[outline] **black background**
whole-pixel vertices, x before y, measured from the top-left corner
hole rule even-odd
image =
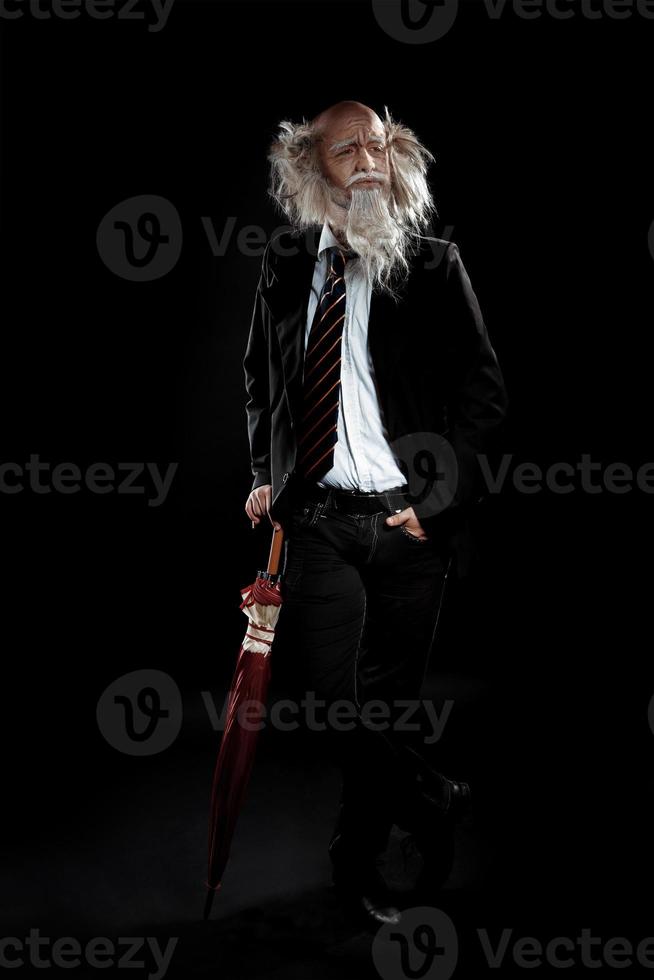
[[[320,941],[307,953],[304,930],[292,931],[310,868],[317,896],[324,887],[333,778],[297,738],[266,731],[229,888],[209,927],[201,927],[208,790],[218,737],[206,719],[200,691],[223,695],[243,631],[239,591],[267,558],[268,530],[252,531],[243,509],[250,487],[242,364],[260,259],[239,252],[235,234],[248,224],[270,232],[283,222],[267,198],[267,148],[280,118],[306,119],[341,98],[354,98],[406,121],[438,157],[430,176],[440,214],[434,231],[458,242],[504,372],[512,408],[504,446],[517,462],[623,462],[635,468],[652,458],[652,260],[647,238],[652,219],[652,22],[588,17],[521,19],[509,9],[494,21],[479,3],[462,4],[453,29],[431,45],[403,45],[382,31],[369,4],[176,2],[165,29],[153,34],[142,21],[5,19],[2,28],[2,459],[23,465],[33,452],[51,464],[144,461],[180,464],[165,504],[149,508],[145,495],[2,493],[3,709],[4,934],[22,935],[34,926],[51,935],[190,935],[198,973],[220,961],[224,975],[290,976],[293,960],[324,956]],[[456,708],[442,745],[444,770],[468,774],[480,789],[481,817],[473,839],[463,838],[459,871],[441,906],[464,928],[489,925],[544,939],[590,927],[605,938],[625,934],[635,941],[652,932],[652,733],[650,729],[652,498],[644,493],[517,493],[510,485],[486,506],[481,565],[470,581],[452,583],[429,679],[436,701],[453,696]],[[94,715],[102,690],[120,675],[143,667],[168,671],[184,693],[184,725],[174,746],[150,758],[125,757],[104,741]],[[169,274],[152,282],[127,282],[104,265],[95,244],[101,218],[122,199],[157,194],[174,204],[183,225],[182,256]],[[237,222],[225,256],[213,256],[201,218]],[[283,898],[290,910],[283,944],[265,926],[270,908]],[[340,975],[368,975],[369,957],[358,948],[335,962]]]

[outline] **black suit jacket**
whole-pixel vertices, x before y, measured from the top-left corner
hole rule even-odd
[[[458,482],[452,504],[435,516],[418,517],[428,536],[446,533],[456,553],[459,575],[466,572],[472,552],[468,520],[472,506],[485,496],[476,454],[486,451],[490,437],[507,412],[507,398],[502,374],[456,244],[424,236],[418,253],[412,258],[410,275],[402,287],[399,301],[373,290],[367,335],[382,416],[390,442],[411,433],[437,432],[452,444],[458,465]],[[284,232],[270,240],[265,250],[243,366],[248,397],[246,408],[254,489],[264,484],[272,484],[272,515],[284,525],[289,516],[289,489],[295,477],[296,453],[295,432],[301,400],[305,325],[320,228],[302,237]]]

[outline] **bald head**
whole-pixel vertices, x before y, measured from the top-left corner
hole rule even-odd
[[[335,104],[319,113],[312,121],[312,125],[315,129],[316,134],[322,135],[326,131],[335,126],[362,125],[374,128],[379,132],[383,132],[383,124],[379,116],[369,107],[357,101],[346,100]]]
[[[324,110],[312,120],[320,167],[323,174],[334,187],[349,198],[352,186],[358,190],[377,190],[387,196],[390,190],[389,165],[385,126],[375,111],[361,103],[349,100],[340,102]]]

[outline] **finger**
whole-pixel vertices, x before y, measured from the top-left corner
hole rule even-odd
[[[251,522],[251,527],[253,528],[259,523],[259,519],[255,516],[251,506],[248,502],[245,508],[247,515]]]
[[[270,487],[266,493],[266,513],[271,523],[276,530],[280,529],[281,525],[273,517],[271,513],[271,501],[272,495]]]
[[[253,528],[258,524],[259,524],[262,513],[258,506],[258,502],[256,494],[251,494],[247,501],[245,509],[247,514],[250,519]]]
[[[253,516],[260,518],[264,516],[265,510],[264,506],[263,506],[259,495],[255,495],[252,500]]]
[[[408,508],[403,510],[399,510],[386,518],[385,523],[392,525],[404,524],[411,516],[412,508]]]
[[[427,538],[424,529],[416,517],[406,522],[405,528],[413,535],[421,540]]]

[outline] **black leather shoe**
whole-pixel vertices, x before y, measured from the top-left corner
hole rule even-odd
[[[445,810],[445,815],[451,817],[454,821],[458,821],[468,813],[471,807],[471,794],[469,784],[465,782],[460,782],[448,779],[446,780],[449,790],[449,799],[448,804]]]
[[[333,867],[332,879],[335,887],[343,902],[370,925],[377,927],[384,924],[400,924],[401,914],[398,908],[394,906],[388,887],[374,863],[374,858],[365,860],[348,858],[342,845],[342,837],[336,836],[329,845],[329,852]]]
[[[451,780],[441,775],[436,779],[419,772],[416,778],[419,794],[429,806],[433,807],[434,812],[449,818],[456,822],[469,812],[471,805],[471,795],[469,783]]]

